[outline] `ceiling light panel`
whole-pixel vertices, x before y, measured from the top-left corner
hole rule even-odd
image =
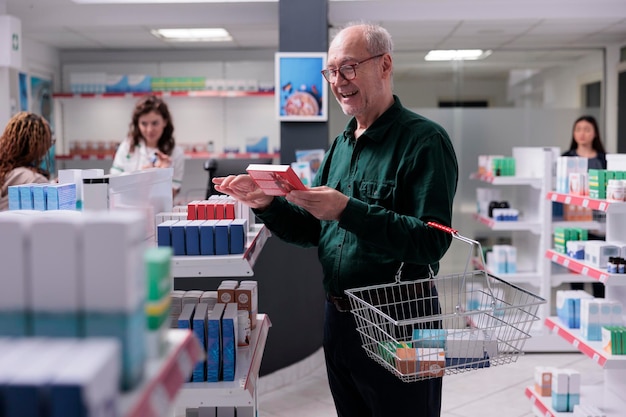
[[[229,32],[222,28],[179,28],[177,29],[159,29],[150,31],[152,34],[164,40],[172,42],[223,42],[232,41],[232,37]]]
[[[431,50],[425,57],[425,61],[443,61],[466,60],[480,60],[485,58],[493,52],[490,50],[484,51],[480,49],[466,49],[464,50]]]

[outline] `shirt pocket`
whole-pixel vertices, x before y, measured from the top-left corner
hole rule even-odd
[[[369,204],[378,204],[386,207],[390,206],[395,190],[395,184],[389,181],[385,182],[366,181],[362,181],[359,186],[359,199]]]

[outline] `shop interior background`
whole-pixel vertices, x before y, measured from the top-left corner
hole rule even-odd
[[[593,114],[598,118],[607,152],[617,152],[617,73],[626,69],[620,61],[620,50],[626,43],[626,3],[622,0],[533,0],[500,2],[452,0],[448,1],[406,0],[328,1],[329,40],[338,27],[356,18],[381,22],[394,37],[395,90],[406,106],[441,123],[449,132],[458,155],[460,176],[454,226],[470,237],[480,228],[469,216],[476,211],[476,185],[468,178],[477,168],[479,154],[510,155],[512,146],[555,146],[564,150],[570,143],[572,122],[581,114]],[[255,80],[261,85],[274,85],[274,55],[279,45],[279,3],[275,1],[238,3],[118,4],[100,5],[75,3],[71,0],[0,0],[0,13],[20,18],[23,41],[22,71],[9,70],[9,78],[17,80],[21,72],[32,78],[50,80],[54,93],[69,91],[70,73],[100,71],[112,74],[148,74],[154,76],[202,76],[210,79]],[[205,144],[212,141],[217,152],[230,148],[245,148],[245,142],[267,135],[271,152],[280,148],[280,124],[274,113],[273,96],[235,98],[167,97],[175,122],[177,142],[181,144]],[[135,98],[111,98],[103,99],[52,99],[58,154],[68,153],[70,141],[119,141],[125,138]],[[233,35],[233,41],[223,44],[171,44],[150,35],[150,30],[161,27],[202,27],[223,26]],[[430,49],[460,49],[477,48],[493,51],[486,59],[479,61],[426,62],[423,58]],[[183,195],[191,199],[205,192],[206,172],[201,168],[202,160],[187,164]],[[347,119],[331,96],[328,102],[330,140],[343,129]],[[442,272],[459,270],[463,257],[453,253],[443,264]],[[294,161],[294,155],[280,155],[283,161]],[[111,161],[97,161],[107,170]],[[480,107],[455,106],[477,102]],[[12,88],[9,95],[18,97],[20,92]]]

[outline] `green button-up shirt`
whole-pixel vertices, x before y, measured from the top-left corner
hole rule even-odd
[[[453,200],[458,182],[458,164],[452,144],[445,130],[437,124],[403,107],[398,98],[394,96],[395,103],[356,140],[354,136],[356,120],[352,119],[342,134],[337,137],[325,157],[312,186],[326,185],[335,189],[351,198],[339,221],[320,221],[304,210],[277,196],[267,209],[257,215],[275,235],[284,240],[305,247],[318,246],[318,254],[324,272],[323,282],[326,292],[335,295],[343,295],[345,289],[392,282],[402,262],[402,280],[428,277],[429,265],[436,274],[441,259],[451,243],[451,235],[426,226],[425,222],[432,221],[451,226]]]

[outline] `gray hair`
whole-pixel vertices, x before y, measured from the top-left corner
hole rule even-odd
[[[340,32],[350,27],[359,26],[363,28],[363,32],[365,37],[368,51],[371,55],[376,55],[384,53],[392,54],[393,50],[393,43],[392,38],[387,29],[377,24],[361,21],[354,21],[348,23],[341,28]]]

